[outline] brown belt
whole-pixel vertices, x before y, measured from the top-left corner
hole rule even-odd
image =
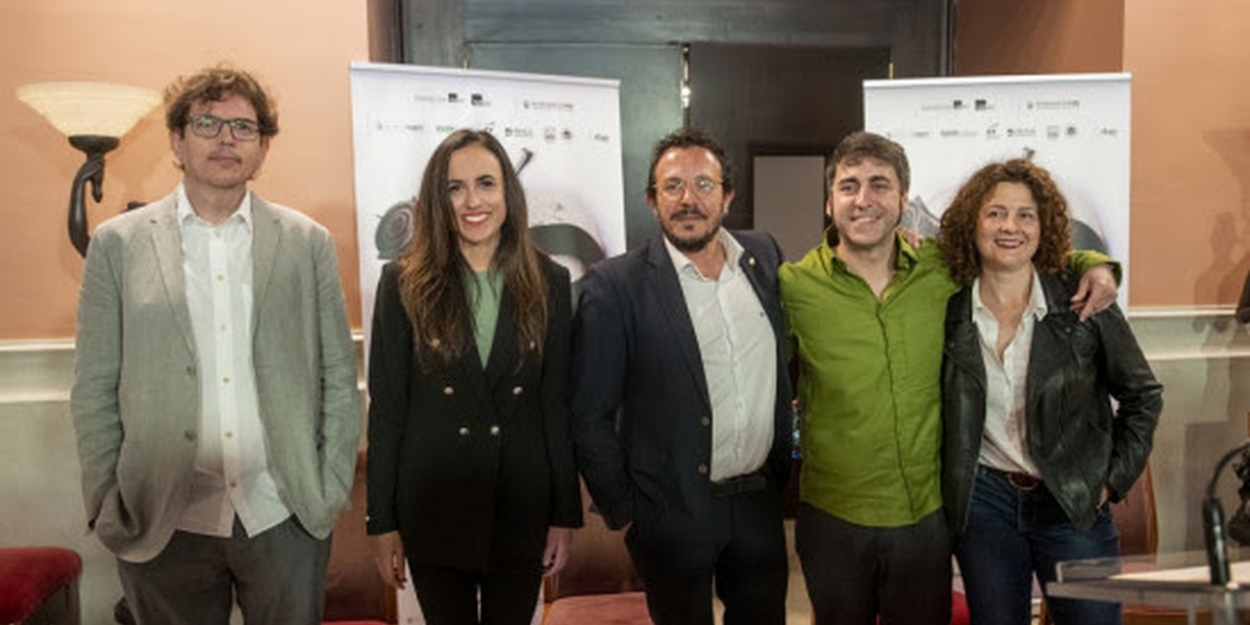
[[[1043,482],[1041,478],[1022,472],[1011,472],[983,465],[982,466],[986,472],[999,477],[1005,480],[1012,486],[1018,490],[1025,491],[1031,491],[1042,485]]]

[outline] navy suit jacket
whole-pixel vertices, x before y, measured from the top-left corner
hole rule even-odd
[[[581,293],[573,327],[574,336],[572,413],[579,465],[595,504],[610,528],[616,529],[632,522],[672,534],[704,532],[712,501],[708,471],[711,461],[711,402],[696,336],[674,266],[660,235],[642,247],[594,265],[579,283]],[[765,472],[780,490],[788,478],[793,439],[783,314],[779,301],[777,275],[782,253],[770,235],[756,232],[732,232],[732,236],[745,248],[740,263],[770,320],[777,339],[777,387],[774,440]]]

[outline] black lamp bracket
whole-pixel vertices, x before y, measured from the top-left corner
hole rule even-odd
[[[86,160],[77,172],[72,185],[68,214],[68,230],[71,241],[80,255],[85,257],[90,238],[88,232],[85,199],[87,182],[91,184],[91,195],[97,204],[103,199],[104,155],[118,146],[120,141],[117,137],[94,135],[77,135],[69,137],[69,144],[86,154]]]

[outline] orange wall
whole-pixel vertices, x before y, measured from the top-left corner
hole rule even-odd
[[[1241,34],[1250,30],[1250,16],[1245,0],[1064,0],[1017,2],[990,0],[959,0],[954,65],[959,75],[980,74],[1125,71],[1133,75],[1131,274],[1130,292],[1133,306],[1231,305],[1236,302],[1250,266],[1250,79],[1250,51]]]
[[[325,2],[220,0],[214,3],[157,2],[150,0],[57,0],[49,2],[0,2],[0,22],[6,35],[0,38],[0,187],[6,191],[4,225],[0,229],[0,340],[72,337],[82,262],[68,241],[65,223],[70,183],[83,158],[48,122],[12,96],[16,87],[33,81],[84,80],[128,83],[161,90],[175,77],[224,60],[256,73],[276,96],[281,127],[254,188],[266,198],[301,209],[329,228],[336,238],[353,327],[359,325],[348,63],[369,58],[365,4],[356,2]],[[181,177],[173,166],[160,108],[143,119],[107,157],[103,204],[87,203],[91,226],[121,210],[128,200],[152,201],[169,193]]]
[[[1250,4],[1243,0],[1126,0],[1124,70],[1133,73],[1133,274],[1131,290],[1135,302],[1146,304],[1235,304],[1250,266],[1250,49],[1244,37],[1250,28]]]
[[[955,27],[953,63],[955,75],[973,75],[1102,72],[1121,71],[1123,44],[1124,0],[958,0]]]

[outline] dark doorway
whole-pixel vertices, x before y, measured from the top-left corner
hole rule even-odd
[[[794,155],[829,154],[843,136],[863,127],[863,79],[888,77],[890,53],[886,47],[794,47],[786,46],[695,43],[690,45],[690,99],[689,118],[692,125],[708,130],[724,144],[735,167],[738,192],[725,224],[731,228],[754,228],[755,216],[752,163],[754,155]]]

